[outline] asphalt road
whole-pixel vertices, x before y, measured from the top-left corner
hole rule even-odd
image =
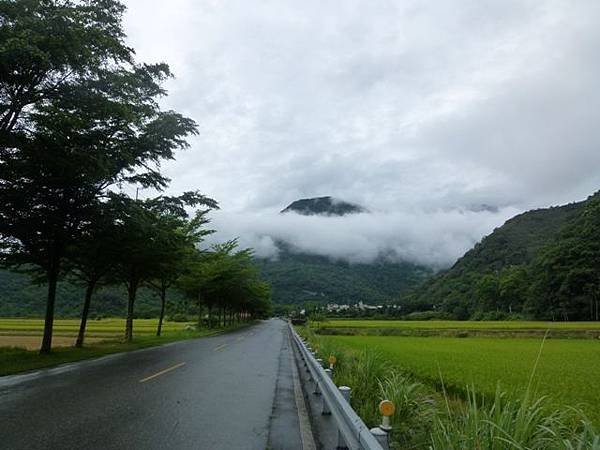
[[[291,350],[285,322],[273,319],[233,333],[170,344],[164,346],[111,356],[30,374],[0,378],[0,448],[5,449],[247,449],[303,449],[303,433],[293,395]]]

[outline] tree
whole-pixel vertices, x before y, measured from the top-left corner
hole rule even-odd
[[[160,219],[158,223],[164,229],[161,235],[168,238],[157,242],[159,254],[158,271],[155,277],[148,280],[147,284],[159,294],[161,306],[156,336],[160,336],[165,313],[166,299],[167,290],[172,287],[181,275],[187,270],[187,266],[191,261],[197,247],[206,235],[215,232],[204,227],[209,221],[206,216],[211,209],[218,209],[217,202],[196,192],[186,192],[180,197],[160,197],[146,201],[146,206],[152,210]],[[206,208],[196,212],[191,218],[185,207],[196,207],[201,206]]]
[[[117,224],[116,237],[118,250],[114,262],[113,280],[125,283],[128,294],[128,303],[126,321],[125,339],[130,342],[133,337],[133,323],[135,302],[138,289],[144,283],[154,282],[161,290],[163,306],[167,289],[180,274],[181,267],[179,259],[184,257],[208,231],[202,228],[207,222],[205,215],[210,210],[206,209],[199,212],[190,220],[185,207],[204,206],[210,208],[218,207],[216,202],[196,192],[188,192],[179,197],[160,197],[143,201],[133,200],[125,196],[113,196],[119,202],[121,214]]]
[[[1,0],[0,6],[0,142],[6,146],[34,123],[29,115],[37,105],[56,99],[109,62],[119,66],[133,61],[133,50],[125,45],[121,21],[125,8],[119,1],[105,0],[101,2],[36,0],[23,1]]]
[[[125,283],[128,295],[126,317],[125,340],[130,342],[133,338],[133,329],[134,307],[138,289],[144,281],[148,280],[155,276],[160,269],[160,255],[157,244],[169,238],[163,235],[165,229],[158,226],[158,217],[151,211],[144,207],[143,203],[125,196],[115,197],[119,204],[120,215],[115,235],[118,251],[115,258],[111,275],[113,281]]]
[[[505,268],[501,273],[499,279],[499,291],[500,305],[503,311],[510,313],[514,311],[521,311],[524,303],[526,302],[529,288],[529,275],[525,265],[515,265]]]
[[[217,307],[219,314],[219,323],[223,324],[232,323],[234,319],[243,320],[254,317],[264,317],[271,313],[271,286],[260,279],[257,268],[254,263],[251,249],[237,250],[238,242],[235,240],[213,246],[210,250],[198,253],[194,263],[190,266],[190,270],[179,281],[179,287],[188,297],[207,307],[209,328],[213,326],[213,310]],[[201,317],[201,307],[198,313]]]
[[[80,326],[76,343],[76,347],[82,347],[84,342],[86,327],[93,294],[100,283],[109,273],[116,257],[117,249],[116,232],[117,214],[112,201],[101,204],[83,235],[75,243],[68,247],[66,257],[66,269],[74,280],[78,281],[85,286],[85,294],[81,317]]]
[[[538,298],[535,307],[540,308],[551,306],[551,311],[558,314],[565,320],[600,320],[600,192],[589,197],[581,214],[565,227],[557,239],[547,245],[541,255],[535,262],[537,283],[535,287]],[[544,305],[539,305],[540,301],[544,301]]]
[[[100,2],[57,0],[0,1],[0,197],[0,239],[3,262],[8,266],[33,268],[47,280],[48,295],[41,353],[50,353],[57,281],[64,271],[62,266],[68,247],[85,234],[95,210],[113,186],[130,183],[161,190],[169,183],[160,173],[160,161],[173,158],[175,149],[187,147],[185,137],[197,131],[194,122],[172,111],[161,111],[156,102],[157,97],[166,94],[160,85],[171,74],[166,64],[140,65],[133,62],[133,50],[125,45],[121,19],[124,8],[118,1],[104,0]]]
[[[477,293],[480,304],[485,310],[497,310],[499,307],[500,293],[499,278],[497,274],[488,273],[482,276],[477,283]]]

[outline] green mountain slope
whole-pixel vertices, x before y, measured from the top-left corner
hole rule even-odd
[[[295,304],[311,301],[323,303],[356,303],[360,301],[367,303],[381,303],[389,301],[408,289],[417,285],[432,273],[429,269],[408,263],[393,263],[380,261],[372,264],[351,264],[340,261],[333,261],[325,257],[305,254],[297,254],[283,250],[278,260],[258,260],[263,277],[273,285],[273,299],[275,303]]]
[[[448,270],[435,276],[404,297],[403,301],[409,310],[422,310],[435,309],[455,318],[491,318],[515,315],[549,319],[590,319],[589,298],[579,299],[576,303],[584,302],[585,308],[573,305],[574,289],[569,295],[559,280],[568,278],[580,258],[571,255],[571,261],[561,265],[561,256],[556,256],[553,264],[548,258],[552,252],[556,253],[556,247],[564,248],[568,236],[570,248],[579,248],[580,253],[591,252],[591,259],[600,255],[591,245],[595,238],[583,234],[579,229],[584,217],[597,217],[599,213],[591,207],[600,200],[600,195],[596,194],[585,201],[558,207],[530,211],[512,218],[469,251]],[[588,277],[600,279],[600,264],[588,272]],[[562,303],[555,298],[561,290]],[[579,297],[593,296],[578,292]]]

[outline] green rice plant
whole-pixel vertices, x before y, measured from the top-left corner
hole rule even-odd
[[[442,392],[440,384],[440,370],[443,374],[446,391],[467,398],[466,386],[477,385],[478,393],[493,399],[497,385],[510,392],[524,392],[530,381],[533,367],[540,350],[540,339],[506,339],[476,338],[468,339],[429,337],[331,336],[319,336],[324,345],[335,346],[345,351],[358,351],[367,348],[380,352],[396,367],[414,379],[429,385]],[[561,408],[572,404],[583,410],[593,423],[600,427],[600,342],[589,340],[549,339],[545,342],[533,382],[537,394],[549,396],[548,407]]]
[[[331,319],[317,324],[319,328],[393,328],[416,329],[434,329],[438,330],[445,329],[482,330],[508,330],[535,329],[544,331],[548,329],[577,330],[600,330],[600,322],[595,321],[591,322],[560,322],[538,321],[469,321],[447,320],[409,321],[403,320],[384,320],[362,319]]]

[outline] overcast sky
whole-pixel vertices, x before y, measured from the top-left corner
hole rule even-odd
[[[200,135],[190,140],[191,148],[163,168],[172,179],[171,192],[198,189],[220,201],[223,210],[213,219],[222,237],[239,236],[269,254],[273,239],[293,235],[299,247],[349,259],[367,259],[390,248],[406,259],[447,265],[506,218],[526,209],[582,200],[600,187],[600,1],[513,1],[301,0],[125,0],[129,9],[124,26],[141,62],[168,62],[177,78],[168,83],[170,95],[163,105],[187,114],[199,123]],[[342,223],[325,219],[283,219],[275,214],[294,199],[330,195],[367,206],[377,218],[361,215]],[[483,204],[499,207],[498,212],[468,212]]]

